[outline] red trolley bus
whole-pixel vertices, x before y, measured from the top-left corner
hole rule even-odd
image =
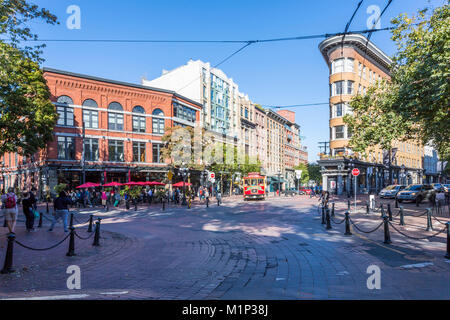
[[[261,175],[258,172],[248,173],[248,176],[243,178],[244,196],[244,200],[255,199],[260,199],[264,200],[266,196],[266,177]]]

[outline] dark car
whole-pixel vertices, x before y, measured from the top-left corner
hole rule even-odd
[[[443,185],[439,183],[435,183],[431,184],[431,185],[437,193],[438,192],[444,192],[445,190],[444,185]]]
[[[400,191],[406,188],[406,186],[404,185],[391,185],[381,190],[379,194],[380,198],[390,198],[394,199],[399,191]]]
[[[290,196],[298,195],[299,193],[299,191],[295,188],[291,188],[286,190],[285,189],[284,194],[287,196],[291,195]]]
[[[405,200],[407,201],[411,201],[420,203],[424,200],[430,200],[432,197],[436,192],[433,186],[429,185],[413,184],[414,185],[410,185],[403,190],[399,191],[396,197],[399,203]]]

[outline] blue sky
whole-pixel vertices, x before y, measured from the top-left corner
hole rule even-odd
[[[152,39],[247,40],[342,32],[359,0],[318,0],[314,1],[296,0],[260,1],[246,0],[209,1],[201,0],[132,0],[126,1],[88,0],[34,0],[35,4],[48,9],[59,18],[60,26],[49,26],[34,22],[31,26],[41,39]],[[286,105],[328,102],[328,68],[318,49],[319,39],[257,44],[249,47],[219,67],[239,85],[241,92],[248,94],[252,101],[265,105]],[[214,65],[239,48],[242,44],[146,44],[126,43],[122,44],[94,43],[61,43],[49,43],[44,50],[45,66],[80,73],[134,83],[140,83],[141,76],[150,79],[160,76],[162,69],[172,69],[186,63],[190,59],[207,61]],[[328,121],[329,117],[328,105],[292,108],[296,113],[296,120],[302,126],[303,143],[309,148],[309,162],[317,161],[318,141],[329,141]],[[388,27],[390,19],[402,13],[411,13],[428,6],[440,6],[445,0],[394,0],[381,20],[381,27]],[[377,5],[382,9],[388,0],[365,0],[349,30],[364,30],[370,14],[365,11],[371,5]],[[388,31],[373,33],[372,41],[390,56],[396,49]],[[66,11],[71,4],[81,8],[81,30],[71,30],[66,27],[66,21],[69,16]]]

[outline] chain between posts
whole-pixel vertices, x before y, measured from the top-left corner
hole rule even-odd
[[[349,219],[351,223],[358,231],[369,234],[370,233],[377,231],[384,223],[384,221],[379,224],[376,228],[370,231],[366,231],[359,228],[353,221],[349,216]]]
[[[446,231],[447,227],[445,227],[441,230],[432,235],[427,236],[423,237],[416,237],[410,236],[399,230],[391,223],[389,221],[389,223],[393,228],[396,231],[402,235],[408,238],[415,240],[423,240],[435,237],[436,236],[445,231]]]
[[[76,237],[80,239],[81,240],[87,240],[91,238],[95,233],[91,233],[88,237],[83,237],[79,235],[78,234],[76,231],[74,233]]]
[[[66,237],[56,244],[50,247],[46,248],[33,248],[23,244],[16,239],[17,240],[13,241],[22,247],[33,251],[45,251],[50,250],[54,248],[55,248],[60,245],[68,238],[69,238],[70,234],[69,233]]]

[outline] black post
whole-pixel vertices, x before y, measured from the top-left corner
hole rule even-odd
[[[326,224],[325,217],[325,207],[322,207],[322,220],[321,224]]]
[[[162,210],[165,211],[165,201],[163,201],[162,204]]]
[[[206,197],[206,207],[209,207],[209,197]]]
[[[391,208],[390,203],[387,204],[387,208],[389,219],[389,221],[393,221]]]
[[[380,209],[381,213],[381,217],[383,218],[385,216],[384,207],[382,203],[380,207],[381,211]]]
[[[416,199],[415,203],[416,201],[416,207],[419,207],[419,200],[418,202],[419,197],[416,197],[415,201]]]
[[[427,211],[427,226],[426,231],[432,231],[433,229],[431,217],[432,214],[431,209],[428,208]]]
[[[135,199],[133,199],[134,204],[135,208],[135,211],[137,211],[137,200]]]
[[[93,215],[90,215],[89,224],[89,226],[87,232],[92,232],[93,220]]]
[[[126,203],[126,209],[129,210],[130,208],[129,201],[127,198]]]
[[[352,210],[351,209],[351,204],[349,199],[348,201],[348,211]]]
[[[398,200],[396,196],[395,198],[395,208],[399,208],[398,204]]]
[[[6,216],[5,214],[3,227],[6,228],[7,226]]]
[[[42,227],[43,219],[43,213],[41,212],[39,212],[39,221],[38,228],[41,228]]]
[[[329,209],[326,209],[326,229],[328,230],[332,229],[331,224],[330,212]]]
[[[8,238],[7,249],[3,268],[0,273],[3,274],[12,273],[15,271],[12,269],[13,257],[13,249],[15,238],[15,234],[11,232],[8,236]]]
[[[66,256],[74,256],[75,254],[75,250],[74,252],[75,246],[75,229],[72,225],[70,228],[70,235],[69,248],[67,253]]]
[[[332,204],[331,217],[335,217],[335,203],[333,202]]]
[[[448,222],[446,223],[447,227],[447,250],[445,258],[448,259],[450,259],[450,222]]]
[[[404,213],[403,206],[400,206],[400,213],[399,211],[400,217],[400,221],[399,225],[405,226],[403,225],[405,225],[404,218]]]
[[[74,219],[73,211],[70,215],[70,223],[69,228],[72,228],[73,226],[73,220],[74,222],[73,218]]]
[[[389,218],[386,216],[383,217],[384,221],[384,243],[386,244],[390,244],[391,242],[389,228]]]
[[[48,215],[49,212],[49,208],[48,199],[46,196],[46,212]]]
[[[94,238],[93,246],[100,246],[99,242],[100,234],[100,224],[101,220],[99,217],[97,222],[96,220],[96,224]]]
[[[370,213],[370,208],[369,201],[367,201],[366,204],[366,214],[369,215]]]
[[[350,230],[349,212],[347,212],[349,211],[345,212],[345,234],[343,235],[352,235],[351,231]]]

